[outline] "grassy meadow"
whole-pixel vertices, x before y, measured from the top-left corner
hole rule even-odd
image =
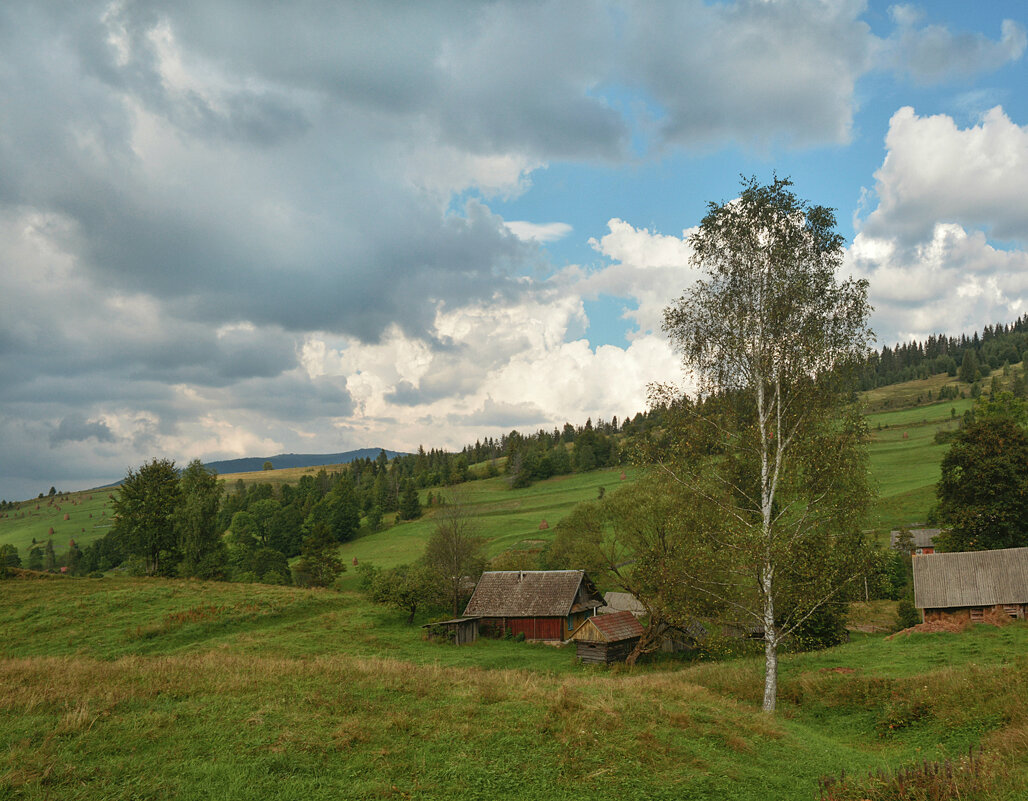
[[[33,542],[44,543],[51,537],[48,530],[53,529],[54,548],[58,551],[66,551],[70,540],[74,539],[81,547],[103,536],[111,525],[111,504],[110,495],[114,489],[95,489],[58,496],[23,501],[0,515],[0,544],[11,544],[17,547],[23,563],[27,558],[28,551]]]
[[[690,663],[664,660],[630,669],[581,667],[570,649],[486,639],[462,648],[424,640],[418,627],[405,627],[396,613],[369,605],[354,592],[111,577],[102,579],[22,579],[2,584],[0,684],[0,798],[136,799],[145,798],[577,798],[814,799],[820,776],[891,770],[923,760],[958,760],[973,746],[984,745],[977,781],[989,784],[983,798],[1022,798],[1028,784],[1028,626],[978,627],[963,634],[866,637],[828,651],[784,657],[779,714],[769,717],[760,712],[761,659]]]
[[[480,535],[487,540],[486,554],[492,557],[509,550],[537,551],[553,537],[555,525],[580,502],[598,499],[601,487],[606,493],[632,481],[640,474],[637,468],[625,467],[556,477],[538,482],[527,488],[511,490],[503,477],[470,482],[459,487],[462,501],[476,518]],[[354,558],[381,567],[390,567],[412,561],[420,556],[435,524],[434,510],[428,509],[422,519],[393,525],[385,530],[363,536],[343,544],[340,552],[345,563],[351,565]],[[343,586],[354,577],[344,575]],[[426,501],[427,491],[421,491],[421,501]]]

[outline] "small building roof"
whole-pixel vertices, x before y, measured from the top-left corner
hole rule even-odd
[[[920,609],[967,607],[1028,603],[1028,547],[982,551],[926,554],[913,559],[915,606]]]
[[[598,615],[588,619],[576,628],[570,638],[574,640],[585,639],[610,643],[641,637],[644,632],[643,628],[636,617],[629,611],[621,611],[608,614]]]
[[[464,612],[464,616],[490,617],[562,617],[568,615],[574,605],[584,609],[593,608],[604,605],[602,599],[589,578],[583,570],[553,570],[549,571],[488,571],[483,573]]]
[[[430,628],[434,626],[443,626],[456,625],[474,622],[479,618],[472,617],[462,617],[460,618],[455,618],[447,620],[431,622],[422,624],[421,628]]]
[[[937,528],[918,528],[916,529],[909,529],[912,539],[912,547],[919,548],[934,547],[934,538],[939,534],[941,530]],[[892,548],[899,548],[898,538],[900,533],[899,530],[894,530],[890,532],[890,544]]]
[[[623,611],[628,611],[638,616],[646,615],[646,610],[642,603],[633,594],[626,592],[607,591],[604,595],[605,606],[599,610],[601,614],[608,614]]]

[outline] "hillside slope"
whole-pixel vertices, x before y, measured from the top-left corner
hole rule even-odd
[[[922,635],[891,640],[867,639],[821,653],[783,659],[780,713],[770,718],[759,711],[760,659],[690,666],[672,662],[613,671],[580,666],[571,649],[487,639],[463,648],[423,640],[419,628],[402,626],[398,613],[370,606],[355,594],[273,587],[139,579],[64,579],[7,581],[0,616],[0,685],[0,797],[103,799],[154,798],[435,798],[816,799],[819,776],[890,770],[926,760],[956,760],[975,744],[986,747],[976,766],[974,798],[1023,798],[1028,740],[1028,626],[1020,622],[1001,630],[980,627],[962,635]]]

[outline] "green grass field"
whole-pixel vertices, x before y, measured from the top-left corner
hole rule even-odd
[[[485,639],[463,648],[423,640],[420,628],[401,625],[398,614],[370,606],[354,593],[276,587],[123,578],[55,579],[5,581],[0,609],[0,798],[61,799],[436,798],[815,799],[819,775],[891,769],[923,760],[957,758],[973,745],[985,744],[980,771],[989,791],[966,798],[1024,798],[1028,743],[1028,625],[976,629],[961,635],[917,635],[889,640],[870,636],[829,651],[784,657],[778,715],[760,713],[761,660],[688,663],[671,661],[614,670],[577,665],[572,649]]]
[[[33,541],[44,544],[50,536],[48,532],[52,527],[55,550],[66,551],[69,540],[73,539],[81,546],[103,536],[110,526],[111,504],[109,496],[114,490],[96,490],[68,493],[67,500],[45,498],[21,502],[17,508],[6,511],[0,518],[0,544],[8,543],[17,547],[24,563]]]
[[[538,550],[553,537],[555,525],[580,502],[598,499],[600,487],[609,492],[635,479],[640,471],[632,468],[619,468],[555,477],[523,489],[511,490],[503,477],[467,483],[458,490],[463,496],[463,502],[476,518],[480,536],[487,540],[486,554],[491,557],[508,550]],[[435,524],[434,510],[429,509],[421,519],[393,525],[385,530],[342,544],[341,555],[345,563],[352,565],[353,558],[382,567],[390,567],[412,561],[420,556]],[[343,576],[343,586],[352,580],[353,576]],[[549,528],[540,528],[544,521]],[[423,502],[428,492],[422,492]]]

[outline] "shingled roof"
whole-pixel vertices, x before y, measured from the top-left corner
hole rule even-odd
[[[594,627],[600,636],[603,642],[612,643],[634,638],[641,637],[644,632],[642,625],[630,611],[622,611],[595,616],[588,619],[579,626],[571,636],[571,639],[596,639],[592,637],[582,637],[585,628]]]
[[[551,571],[488,571],[483,574],[464,612],[464,617],[560,617],[568,615],[577,601],[584,608],[602,605],[602,600],[583,570],[555,570]],[[582,598],[578,598],[580,586],[585,590]]]
[[[1028,547],[985,551],[929,554],[915,557],[913,563],[915,606],[920,609],[955,608],[1028,603]]]

